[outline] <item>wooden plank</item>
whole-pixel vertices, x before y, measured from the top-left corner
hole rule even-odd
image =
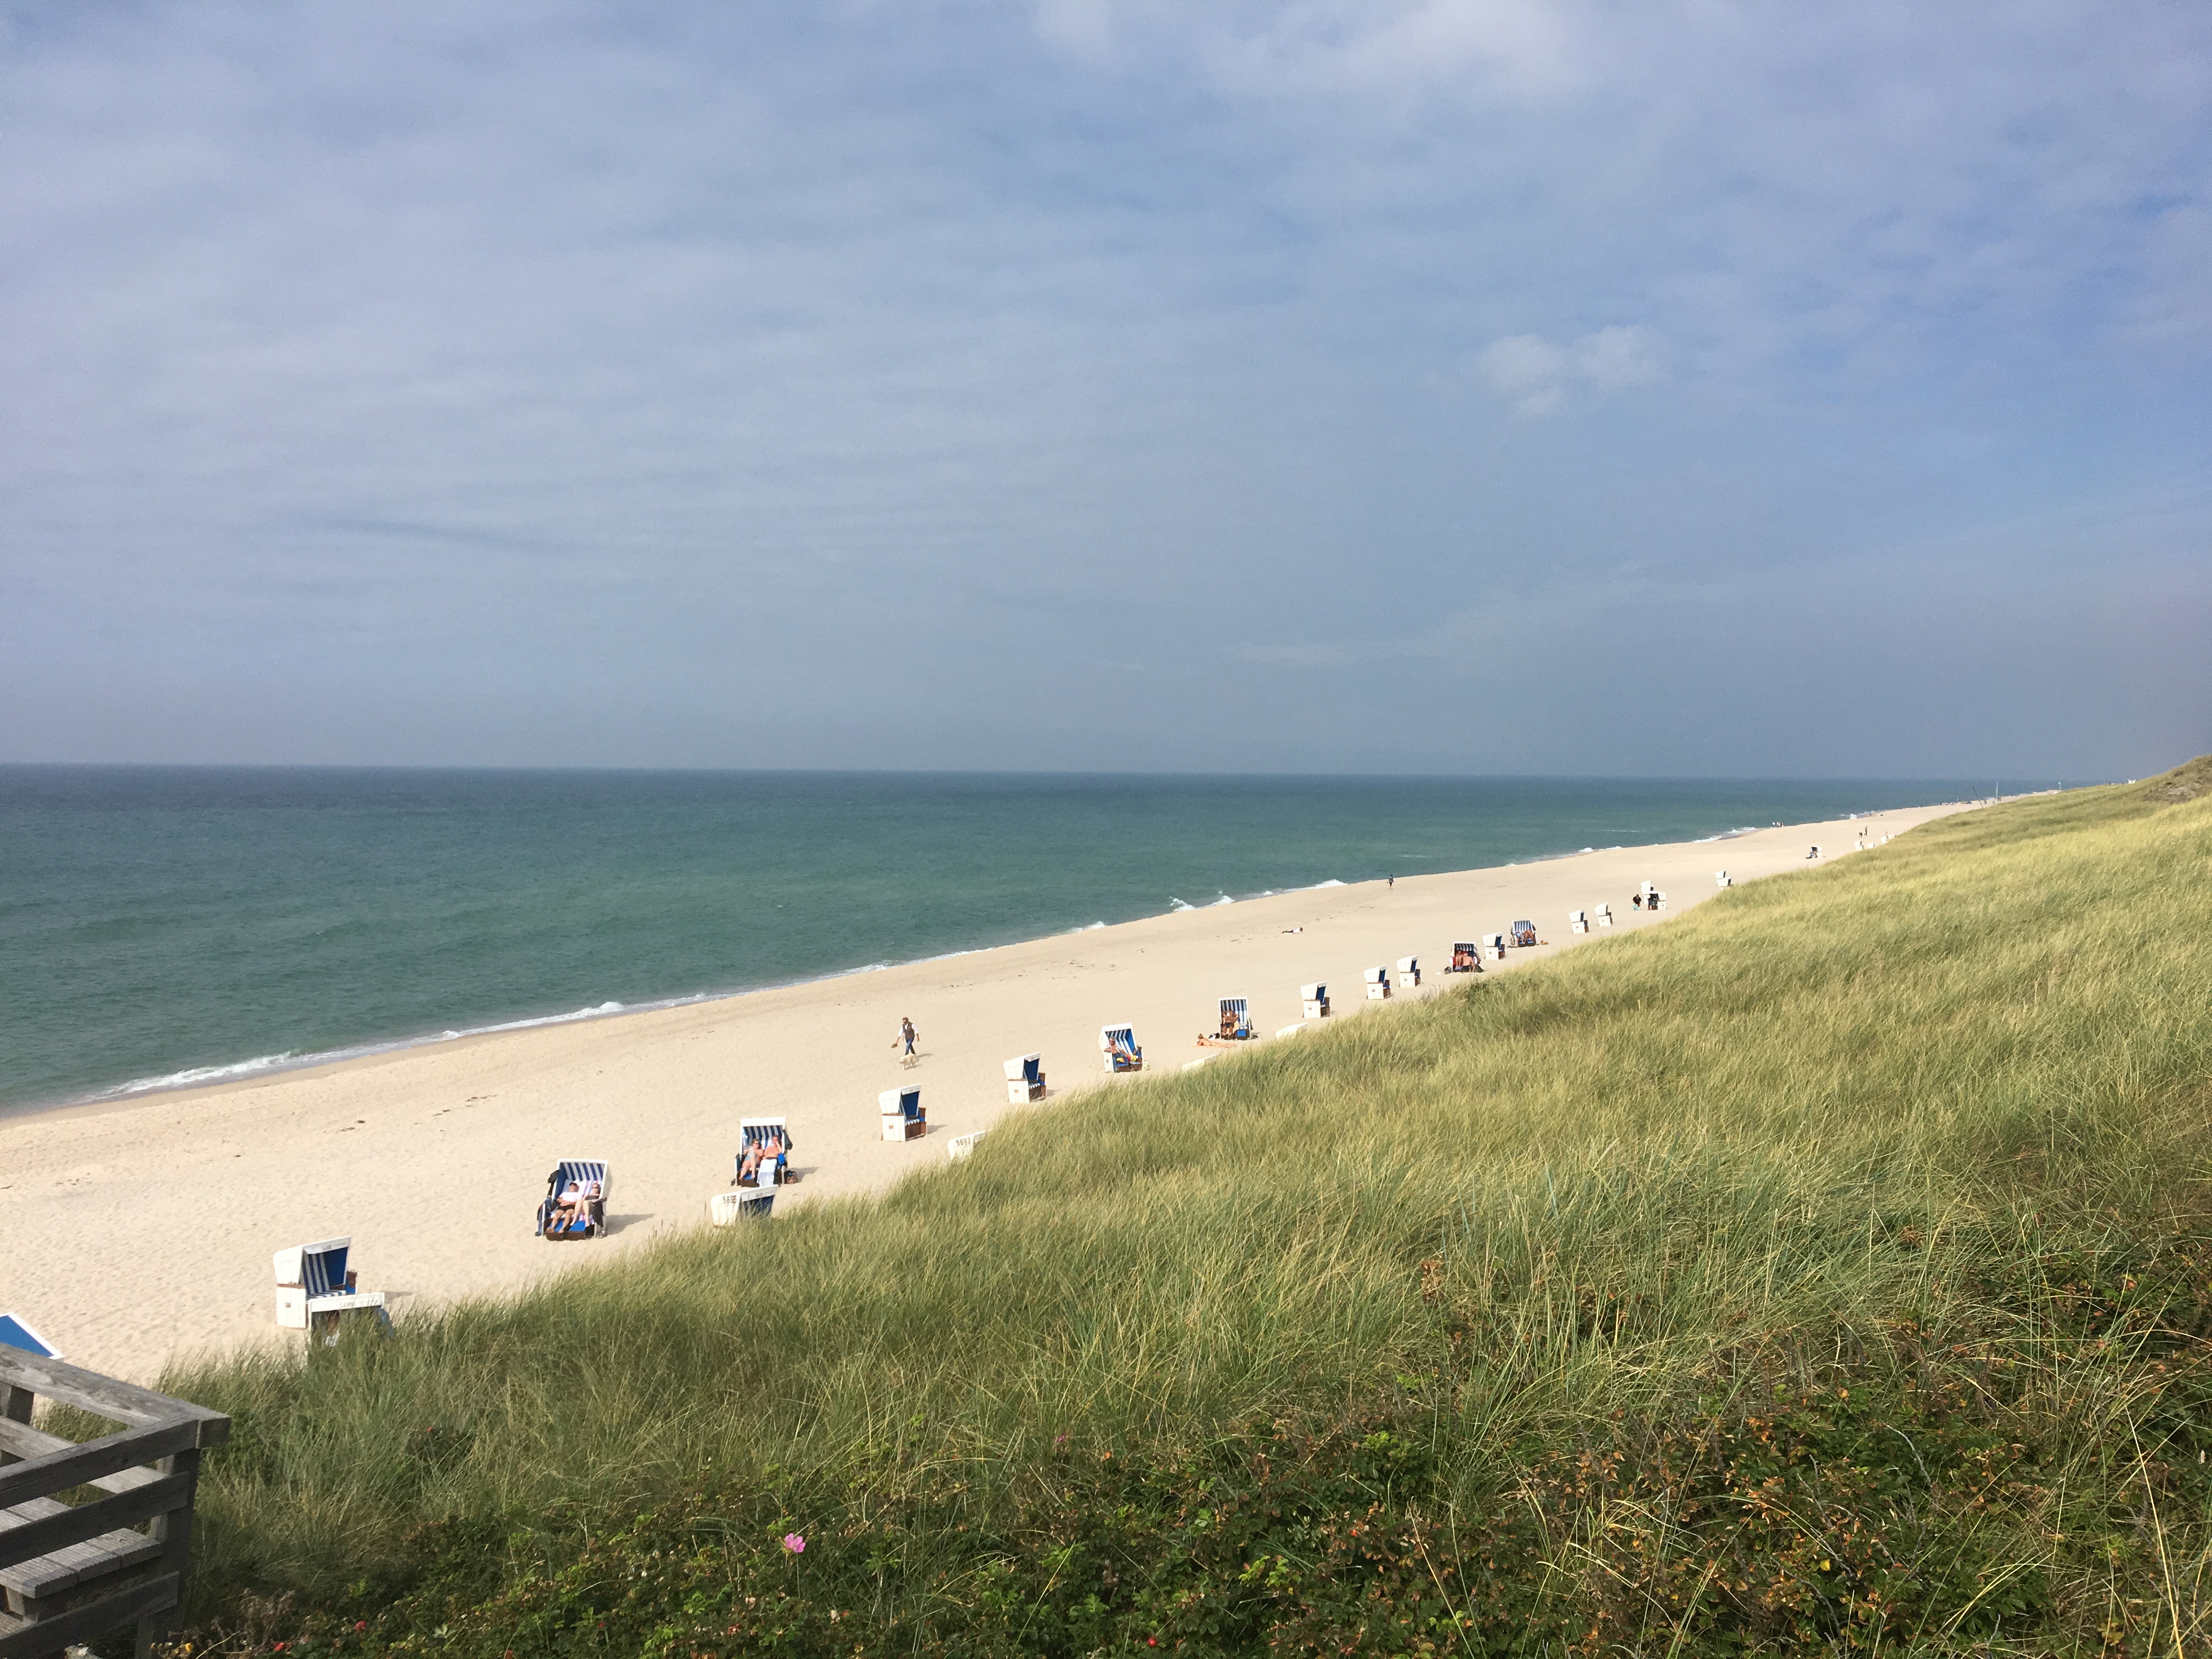
[[[0,1615],[0,1659],[48,1659],[64,1647],[87,1642],[117,1627],[175,1607],[180,1579],[174,1574],[166,1574],[145,1583],[124,1589],[65,1613],[29,1624]]]
[[[75,1443],[59,1437],[31,1428],[27,1424],[0,1415],[0,1450],[12,1452],[19,1457],[29,1457],[66,1448]]]
[[[0,1468],[0,1506],[10,1505],[81,1484],[90,1484],[100,1477],[191,1448],[197,1443],[199,1425],[187,1420],[134,1429],[33,1457]]]
[[[81,1542],[182,1505],[190,1501],[194,1484],[192,1475],[181,1474],[164,1477],[145,1486],[74,1506],[66,1513],[12,1524],[0,1531],[0,1568],[15,1565],[48,1553],[64,1545]]]
[[[133,1530],[122,1529],[77,1544],[65,1546],[32,1560],[0,1569],[0,1587],[30,1598],[55,1595],[91,1580],[144,1563],[164,1553],[162,1541]]]
[[[0,1418],[0,1448],[15,1451],[18,1455],[27,1458],[71,1449],[79,1443]],[[133,1466],[111,1474],[96,1476],[88,1483],[110,1492],[127,1491],[160,1478],[150,1470]]]
[[[205,1446],[222,1443],[228,1435],[228,1419],[221,1413],[53,1359],[40,1358],[11,1347],[0,1346],[0,1384],[79,1407],[113,1421],[141,1425],[191,1419],[204,1425],[203,1435],[195,1443]]]

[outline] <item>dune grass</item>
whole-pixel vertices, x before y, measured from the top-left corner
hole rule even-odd
[[[823,1204],[763,1226],[693,1233],[526,1295],[459,1305],[305,1360],[244,1358],[166,1380],[238,1424],[202,1486],[197,1643],[520,1654],[738,1651],[1243,1652],[2183,1651],[2212,1638],[2206,1130],[2212,1114],[2212,952],[2194,895],[2212,872],[2212,803],[2167,784],[2037,799],[1945,820],[1825,867],[1731,890],[1664,927],[1182,1073],[1084,1095],[1006,1122],[965,1165],[931,1167],[879,1200]]]

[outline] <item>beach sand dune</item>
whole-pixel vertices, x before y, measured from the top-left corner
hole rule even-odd
[[[1597,852],[1528,865],[1304,890],[683,1007],[486,1036],[228,1085],[0,1120],[0,1308],[19,1310],[79,1364],[147,1382],[173,1356],[244,1342],[274,1340],[270,1252],[304,1241],[349,1233],[363,1287],[389,1291],[397,1316],[444,1299],[514,1286],[704,1222],[708,1197],[728,1186],[741,1116],[787,1116],[804,1179],[778,1205],[884,1188],[908,1170],[942,1158],[951,1136],[988,1127],[1010,1108],[1000,1067],[1008,1056],[1041,1051],[1055,1102],[1105,1085],[1097,1033],[1105,1023],[1133,1024],[1152,1072],[1171,1072],[1197,1056],[1220,997],[1245,995],[1262,1033],[1297,1022],[1300,984],[1327,981],[1339,1018],[1389,1017],[1362,1000],[1361,969],[1413,953],[1434,995],[1452,943],[1533,919],[1547,945],[1511,953],[1508,969],[1573,944],[1567,912],[1610,902],[1621,933],[1666,922],[1630,908],[1628,897],[1647,878],[1668,892],[1670,915],[1713,896],[1719,867],[1742,881],[1804,868],[1809,843],[1840,855],[1859,834],[1894,835],[1956,806],[1758,831],[1732,840]],[[532,1236],[534,1210],[553,1163],[570,1155],[611,1164],[611,1234],[604,1240],[550,1245]],[[921,1085],[932,1131],[926,1139],[893,1146],[880,1139],[876,1095],[902,1081]],[[902,1014],[921,1028],[921,1064],[903,1070],[892,1049]]]

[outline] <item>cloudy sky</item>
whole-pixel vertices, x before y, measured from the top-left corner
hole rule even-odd
[[[2199,5],[1379,3],[702,5],[70,3],[0,5],[0,759],[1889,775],[2129,776],[2212,747],[2212,9]]]

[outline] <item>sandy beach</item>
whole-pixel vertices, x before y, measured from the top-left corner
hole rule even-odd
[[[1125,1084],[1104,1075],[1097,1040],[1102,1024],[1133,1024],[1152,1073],[1170,1073],[1209,1052],[1195,1044],[1223,996],[1245,996],[1263,1034],[1297,1022],[1300,984],[1326,981],[1338,1018],[1389,1017],[1389,1006],[1362,1000],[1361,969],[1418,955],[1426,996],[1443,987],[1450,944],[1533,919],[1546,944],[1510,952],[1504,971],[1569,947],[1568,911],[1611,902],[1619,933],[1665,922],[1716,893],[1715,871],[1726,867],[1739,883],[1808,867],[1808,844],[1831,857],[1961,808],[1949,805],[1766,830],[1730,839],[1589,853],[1538,863],[1297,891],[711,1002],[471,1038],[226,1085],[0,1120],[0,1310],[18,1311],[78,1364],[149,1382],[173,1356],[244,1342],[301,1340],[273,1326],[270,1252],[307,1240],[349,1233],[362,1288],[388,1291],[396,1318],[445,1298],[514,1287],[704,1222],[708,1195],[728,1188],[741,1116],[779,1114],[789,1121],[801,1184],[784,1189],[777,1207],[883,1188],[1009,1110],[1050,1109],[1081,1090]],[[550,1245],[532,1232],[548,1170],[562,1157],[601,1158],[611,1164],[610,1235],[600,1240]],[[902,1081],[922,1086],[930,1134],[901,1146],[880,1139],[876,1095]],[[1052,1092],[1044,1107],[1009,1106],[1000,1063],[1041,1051]],[[892,1042],[902,1014],[921,1031],[920,1063],[902,1070]],[[1627,902],[1645,879],[1667,892],[1668,912],[1650,917]]]

